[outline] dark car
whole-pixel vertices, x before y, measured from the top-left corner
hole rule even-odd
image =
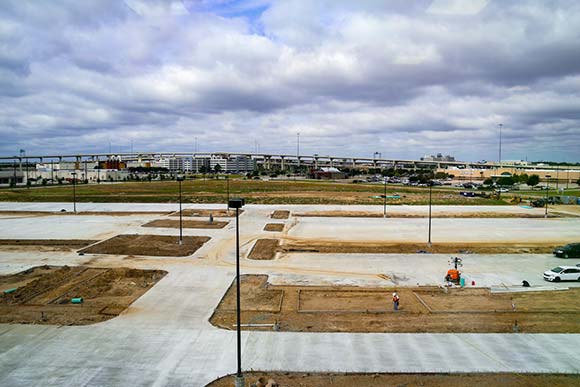
[[[554,249],[553,253],[556,257],[569,258],[580,258],[580,243],[571,243],[562,247],[558,247]]]

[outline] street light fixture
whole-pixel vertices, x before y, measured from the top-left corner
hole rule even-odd
[[[545,175],[546,179],[546,190],[545,209],[545,218],[549,217],[548,216],[548,199],[549,185],[549,181],[551,177],[551,175]]]
[[[245,204],[245,200],[242,198],[233,198],[228,201],[228,207],[235,208],[236,212],[236,287],[237,291],[236,296],[237,324],[237,370],[235,382],[235,387],[243,387],[245,386],[243,374],[241,368],[241,326],[240,291],[240,277],[239,254],[239,209]]]
[[[183,230],[182,219],[182,185],[183,177],[181,176],[177,176],[177,180],[179,184],[179,245],[183,245],[183,233],[182,228]]]
[[[430,247],[432,246],[431,239],[431,226],[432,212],[431,208],[432,204],[432,191],[433,181],[430,180],[428,183],[429,187],[429,212],[428,219],[429,217],[428,228],[428,246]]]
[[[72,172],[71,174],[73,179],[72,178],[73,182],[73,212],[76,213],[76,177],[77,173],[76,172]]]

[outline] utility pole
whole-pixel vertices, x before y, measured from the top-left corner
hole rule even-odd
[[[300,132],[297,132],[297,164],[299,168],[300,166],[300,136]]]
[[[384,193],[383,197],[384,199],[383,207],[384,207],[383,213],[383,217],[386,218],[387,213],[386,212],[386,203],[387,199],[386,192],[387,184],[387,180],[386,176],[383,176],[384,184]]]
[[[502,165],[502,130],[503,124],[501,123],[497,126],[499,126],[499,157],[498,162],[500,169]]]

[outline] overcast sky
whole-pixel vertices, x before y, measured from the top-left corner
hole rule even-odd
[[[327,0],[270,1],[266,0],[231,1],[57,0],[46,1],[4,0],[0,1],[0,155],[13,155],[23,148],[27,154],[128,151],[195,151],[196,141],[198,151],[254,151],[296,153],[297,135],[300,131],[300,153],[371,157],[376,151],[386,158],[414,158],[436,153],[450,154],[463,161],[498,160],[499,124],[503,124],[503,159],[580,161],[580,1],[509,1],[461,0],[377,1]]]

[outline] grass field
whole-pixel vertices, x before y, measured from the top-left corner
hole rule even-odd
[[[244,197],[247,203],[266,204],[382,204],[383,200],[371,197],[383,194],[384,187],[379,184],[357,184],[338,182],[304,181],[268,181],[231,179],[229,186],[230,197],[237,196]],[[81,202],[138,202],[142,203],[153,202],[165,203],[178,201],[179,187],[177,181],[154,181],[152,182],[131,182],[92,184],[88,185],[81,184],[76,186],[76,201]],[[73,200],[73,187],[69,185],[60,186],[5,189],[0,190],[0,201],[31,202],[69,202]],[[225,202],[227,197],[227,189],[225,180],[186,180],[182,184],[183,203],[216,203]],[[505,202],[492,199],[461,197],[456,189],[438,187],[433,189],[432,204],[485,205],[506,204]],[[387,185],[387,195],[400,195],[401,199],[388,199],[388,204],[428,204],[428,187],[411,187],[396,185]],[[505,195],[506,199],[512,196]]]

